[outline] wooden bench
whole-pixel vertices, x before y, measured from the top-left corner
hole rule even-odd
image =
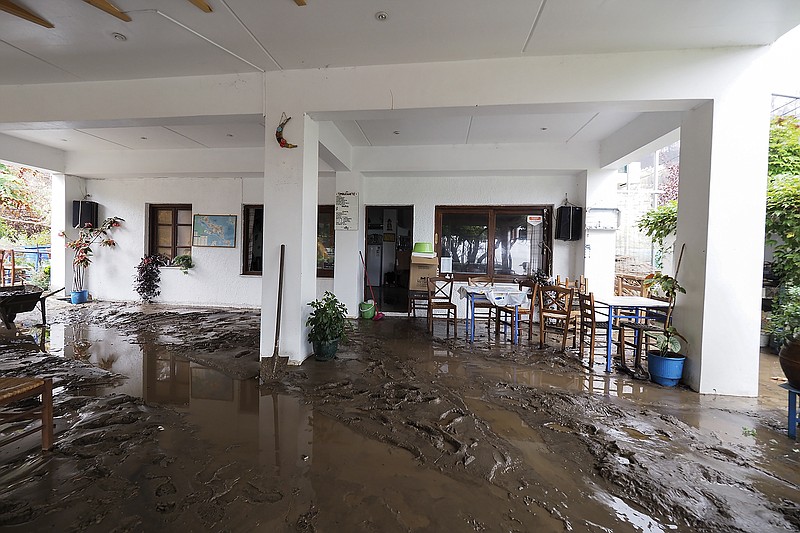
[[[41,420],[41,425],[10,436],[0,440],[0,447],[32,434],[42,431],[42,450],[49,450],[53,443],[53,415],[52,378],[41,378],[21,377],[19,378],[0,378],[0,423],[4,424],[20,420]],[[12,404],[34,397],[42,396],[41,404],[30,408],[13,408]]]

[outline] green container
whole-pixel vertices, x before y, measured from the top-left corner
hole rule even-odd
[[[362,302],[359,307],[360,311],[360,317],[366,319],[372,319],[375,315],[375,304],[367,302]]]
[[[413,252],[420,253],[430,253],[434,252],[433,244],[429,242],[416,242],[413,248]]]

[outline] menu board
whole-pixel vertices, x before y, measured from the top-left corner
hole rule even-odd
[[[336,192],[335,215],[335,230],[354,231],[359,229],[359,217],[358,215],[359,211],[358,192],[346,191],[346,192]]]

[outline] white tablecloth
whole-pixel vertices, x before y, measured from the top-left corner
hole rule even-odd
[[[527,293],[516,289],[510,289],[498,287],[461,286],[458,291],[461,298],[467,298],[470,294],[483,297],[496,306],[520,306],[527,301]]]

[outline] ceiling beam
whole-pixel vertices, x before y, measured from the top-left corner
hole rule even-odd
[[[9,0],[0,0],[0,10],[47,28],[54,28],[53,24]]]
[[[205,0],[189,0],[189,2],[190,2],[201,10],[207,13],[208,13],[212,12],[212,8],[207,4]]]
[[[296,5],[299,6],[305,6],[306,4],[306,0],[295,0]]]
[[[126,22],[129,22],[133,19],[125,13],[121,11],[107,0],[83,0],[87,3],[117,18]]]

